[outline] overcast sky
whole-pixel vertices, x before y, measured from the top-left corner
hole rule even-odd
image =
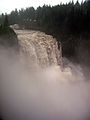
[[[7,12],[8,13],[15,9],[15,8],[20,9],[20,8],[24,8],[32,6],[36,8],[36,7],[41,6],[45,4],[56,5],[61,3],[59,2],[65,3],[71,0],[0,0],[0,13],[2,13],[3,11],[3,13]],[[78,0],[80,2],[83,0]],[[77,0],[74,0],[75,3]]]

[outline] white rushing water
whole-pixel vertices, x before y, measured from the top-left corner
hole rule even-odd
[[[56,40],[52,37],[41,32],[37,31],[35,31],[17,30],[16,32],[18,36],[20,49],[20,53],[16,54],[12,49],[4,50],[6,49],[0,49],[0,116],[2,116],[4,120],[89,120],[90,118],[90,98],[89,94],[90,88],[90,82],[88,81],[90,79],[87,75],[88,80],[87,80],[84,75],[83,70],[80,65],[70,63],[69,60],[66,68],[60,69],[61,64],[62,66],[62,58],[61,51],[58,50],[58,48]]]
[[[29,67],[31,65],[35,66],[46,67],[54,65],[60,65],[62,61],[62,57],[61,50],[62,49],[58,50],[58,45],[56,41],[56,39],[55,39],[51,36],[50,35],[46,35],[45,33],[37,31],[23,30],[15,30],[15,31],[17,34],[19,42],[20,48],[20,53],[23,58],[20,58],[26,61],[27,59],[27,63]]]

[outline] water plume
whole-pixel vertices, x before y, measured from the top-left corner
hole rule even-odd
[[[86,80],[86,79],[83,73],[83,68],[80,67],[80,65],[75,65],[69,62],[69,63],[62,71],[59,66],[55,65],[49,66],[46,68],[38,68],[38,69],[34,71],[25,67],[19,58],[15,53],[16,52],[9,52],[13,50],[7,50],[3,49],[5,50],[0,50],[0,111],[1,115],[4,120],[86,120],[90,119],[90,98],[89,94],[90,88],[90,82]]]

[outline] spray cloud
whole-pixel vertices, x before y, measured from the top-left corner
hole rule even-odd
[[[21,62],[20,62],[18,57],[15,54],[15,52],[10,52],[13,50],[5,50],[1,49],[0,52],[0,111],[1,115],[4,120],[85,120],[90,119],[90,100],[89,96],[90,86],[90,82],[86,80],[85,76],[84,75],[80,66],[78,64],[77,66],[70,63],[69,63],[68,67],[66,67],[62,72],[58,66],[52,66],[42,70],[39,67],[37,71],[33,71],[30,69],[25,68]]]

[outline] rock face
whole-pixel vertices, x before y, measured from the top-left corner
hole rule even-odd
[[[16,33],[19,41],[20,51],[21,59],[23,56],[23,62],[26,62],[28,65],[29,66],[31,67],[32,65],[36,67],[40,66],[41,67],[46,67],[54,65],[61,65],[62,61],[62,58],[61,47],[59,51],[58,46],[56,39],[55,39],[51,36],[50,35],[46,35],[45,33],[37,31],[19,30],[15,30]]]
[[[90,67],[90,38],[88,39],[81,38],[81,40],[79,44],[78,53],[78,58],[80,62],[81,63],[88,67]]]

